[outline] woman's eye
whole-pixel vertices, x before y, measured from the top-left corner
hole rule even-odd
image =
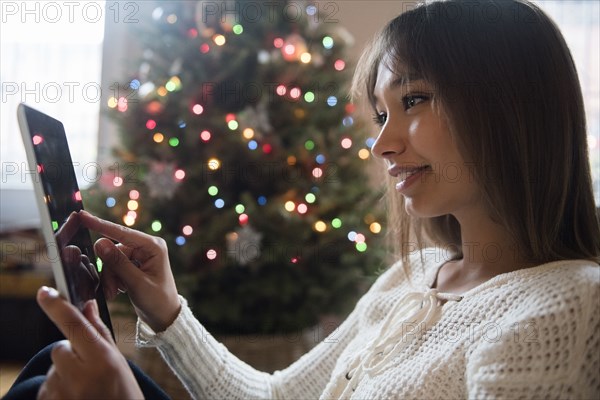
[[[407,95],[402,98],[403,105],[405,110],[408,110],[417,105],[428,100],[428,97],[423,95]]]
[[[387,119],[387,114],[383,112],[376,112],[373,117],[374,122],[378,125],[382,127],[385,123]]]

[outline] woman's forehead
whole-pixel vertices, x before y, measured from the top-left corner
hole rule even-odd
[[[414,68],[410,66],[408,62],[393,54],[388,50],[381,58],[377,66],[377,76],[379,77],[380,74],[386,70],[390,71],[398,78],[404,78],[404,81],[407,82],[422,79],[422,76],[416,72]]]
[[[389,63],[382,60],[379,64],[376,77],[374,90],[376,91],[388,88],[394,88],[398,86],[406,85],[412,82],[423,80],[422,76],[416,73],[403,64],[398,63],[395,67]]]

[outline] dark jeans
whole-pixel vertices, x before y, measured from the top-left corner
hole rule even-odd
[[[25,399],[35,399],[38,391],[40,387],[46,378],[46,374],[52,364],[51,357],[50,358],[53,343],[42,350],[29,361],[19,375],[11,388],[2,400]],[[129,362],[130,367],[143,393],[145,399],[169,399],[169,397],[162,389],[134,364]]]

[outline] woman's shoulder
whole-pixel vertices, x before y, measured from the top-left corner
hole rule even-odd
[[[600,265],[590,260],[561,260],[544,264],[524,271],[522,281],[529,291],[533,291],[540,295],[546,299],[550,298],[559,300],[563,299],[567,300],[571,298],[576,299],[581,297],[581,301],[585,301],[590,302],[589,296],[597,297],[600,290]]]
[[[580,289],[598,289],[600,286],[600,265],[590,260],[576,259],[578,260],[560,260],[550,262],[533,267],[515,271],[507,274],[507,281],[511,281],[520,286],[525,287],[536,292],[543,292],[548,290],[568,293],[574,290]],[[517,279],[512,279],[511,273]]]
[[[481,294],[495,302],[499,301],[510,305],[508,314],[521,318],[538,318],[543,316],[562,315],[571,318],[586,318],[584,314],[597,313],[600,309],[600,265],[592,261],[586,260],[560,260],[500,275],[482,285]],[[489,286],[492,290],[486,291],[484,286]]]
[[[578,394],[582,390],[597,391],[597,372],[600,329],[600,266],[592,261],[580,260],[560,260],[500,275],[489,281],[463,299],[474,324],[472,331],[477,339],[469,349],[467,372],[472,388],[507,388],[514,387],[533,388],[532,396],[545,390],[550,393],[568,390],[573,398],[586,397]]]

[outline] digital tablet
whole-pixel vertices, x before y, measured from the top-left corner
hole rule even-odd
[[[87,301],[96,298],[100,316],[109,329],[113,332],[108,310],[99,278],[102,265],[100,260],[94,254],[93,245],[89,231],[80,224],[77,212],[83,209],[82,197],[77,182],[63,124],[59,121],[24,104],[19,104],[17,112],[19,125],[24,143],[30,171],[33,172],[33,183],[41,220],[41,227],[46,244],[57,288],[61,295],[81,310]]]

